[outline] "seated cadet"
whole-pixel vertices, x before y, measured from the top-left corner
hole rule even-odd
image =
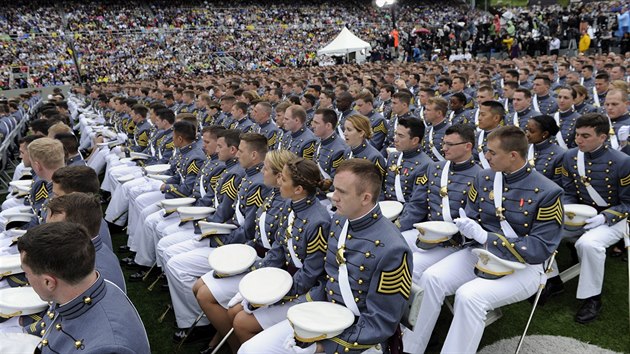
[[[423,151],[434,161],[443,161],[444,157],[442,154],[442,140],[446,130],[452,125],[446,117],[448,109],[448,102],[440,97],[432,97],[427,100],[424,112],[426,127],[422,144]]]
[[[506,117],[506,122],[507,124],[516,126],[524,130],[527,122],[530,117],[542,114],[532,106],[532,96],[530,91],[522,88],[519,88],[515,90],[513,99],[514,113],[511,117]]]
[[[279,143],[281,135],[281,131],[271,118],[273,107],[267,102],[258,102],[254,107],[251,114],[252,119],[255,121],[256,125],[254,132],[264,135],[267,139],[269,151],[276,149]]]
[[[549,78],[545,76],[537,76],[533,81],[532,91],[535,93],[532,99],[532,104],[534,111],[537,111],[543,114],[551,115],[557,112],[558,109],[558,105],[554,97],[550,94],[551,82]]]
[[[573,89],[575,90],[577,95],[574,101],[574,109],[581,115],[588,113],[595,113],[600,111],[600,108],[595,107],[587,103],[586,100],[588,97],[588,89],[581,85],[572,85]]]
[[[503,104],[505,111],[506,119],[510,119],[513,118],[515,111],[513,102],[514,100],[514,93],[519,87],[518,83],[514,81],[505,82],[505,86],[504,86],[502,98],[496,98]]]
[[[286,163],[296,158],[294,154],[286,150],[275,150],[267,153],[262,171],[264,184],[273,190],[256,213],[256,225],[254,238],[245,243],[255,248],[259,257],[263,259],[265,255],[276,241],[276,232],[281,224],[277,220],[282,220],[283,216],[288,216],[289,211],[284,206],[286,201],[282,198],[279,188],[279,184],[283,169]],[[238,291],[240,281],[245,274],[228,277],[218,278],[213,276],[214,272],[210,271],[198,279],[192,289],[200,306],[217,331],[206,352],[210,353],[218,343],[221,338],[228,332],[232,325],[233,317],[228,318],[229,303]],[[236,337],[231,337],[229,343],[232,348],[238,348]]]
[[[85,227],[89,234],[93,235],[92,240],[96,253],[95,268],[101,274],[104,279],[108,280],[118,286],[123,292],[127,292],[123,274],[118,259],[109,246],[104,243],[99,233],[102,217],[102,211],[100,207],[100,199],[98,195],[75,192],[60,196],[56,196],[48,203],[47,223],[65,221],[76,223]]]
[[[19,170],[25,171],[26,168],[30,169],[33,182],[36,178],[36,174],[32,172],[32,168],[28,153],[28,145],[35,140],[43,137],[42,135],[32,134],[33,135],[28,135],[21,139],[19,143],[19,155],[22,161],[16,168],[14,175],[13,180],[21,179],[26,173],[19,174]],[[16,190],[15,194],[12,193],[6,196],[6,200],[2,203],[2,207],[0,210],[4,211],[14,207],[30,206],[30,200],[27,196],[21,197]],[[0,216],[0,220],[4,220],[2,216]]]
[[[311,124],[313,133],[320,140],[315,155],[314,160],[320,168],[320,172],[325,179],[333,180],[335,171],[338,166],[343,160],[346,154],[349,149],[343,138],[337,135],[335,128],[337,125],[337,116],[334,110],[330,109],[318,109],[314,114]]]
[[[410,93],[403,91],[393,94],[391,101],[391,118],[389,121],[388,132],[382,152],[385,157],[387,154],[384,150],[389,147],[393,147],[397,128],[401,119],[412,118],[416,118],[410,109],[412,97]],[[422,135],[419,136],[421,140],[424,130]]]
[[[630,157],[609,147],[606,143],[610,127],[608,119],[604,115],[596,113],[588,113],[579,118],[576,123],[576,139],[577,147],[566,152],[563,159],[563,172],[564,204],[576,203],[594,206],[600,214],[586,220],[583,230],[573,231],[565,230],[563,237],[579,237],[575,245],[580,262],[580,276],[577,291],[577,298],[584,300],[574,319],[579,323],[588,323],[597,319],[602,307],[601,293],[604,276],[604,268],[606,256],[606,248],[618,242],[627,230],[626,218],[629,212],[630,196]],[[563,286],[559,276],[549,278],[549,296],[562,292]]]
[[[244,133],[252,132],[255,127],[254,122],[249,119],[248,113],[249,107],[246,103],[242,102],[236,102],[232,107],[232,117],[233,119],[228,129],[236,129]]]
[[[277,145],[276,149],[283,149],[288,150],[290,146],[291,140],[291,136],[292,132],[287,129],[284,125],[286,110],[292,105],[288,101],[285,101],[278,103],[274,110],[275,114],[275,121],[280,129],[279,141]]]
[[[418,118],[402,118],[398,120],[394,142],[397,152],[390,154],[387,164],[387,174],[385,178],[384,193],[385,200],[396,200],[402,203],[408,201],[416,185],[424,181],[423,177],[426,171],[426,168],[432,160],[422,151],[420,144],[424,134],[425,126]]]
[[[76,137],[73,133],[59,133],[54,136],[54,139],[61,141],[64,147],[64,150],[66,154],[65,158],[65,162],[66,166],[84,166],[87,164],[78,150],[78,141]]]
[[[314,158],[318,142],[317,138],[309,128],[305,126],[306,120],[306,111],[300,105],[293,105],[286,108],[284,119],[284,127],[290,134],[287,142],[283,141],[282,147],[287,149],[297,155],[297,156],[313,160]]]
[[[558,89],[557,96],[558,111],[553,114],[553,117],[560,130],[556,136],[556,143],[564,150],[575,147],[575,122],[581,114],[575,111],[574,107],[575,99],[577,96],[577,91],[570,87],[566,86],[562,86]]]
[[[383,116],[383,114],[378,112],[374,109],[374,96],[370,93],[365,92],[359,95],[355,100],[355,106],[359,114],[363,115],[369,119],[372,130],[372,137],[368,140],[378,151],[382,150],[388,133],[388,124]]]
[[[212,270],[208,262],[208,256],[215,248],[226,244],[243,243],[255,233],[255,214],[271,190],[264,185],[261,171],[267,150],[267,142],[264,136],[254,133],[246,133],[241,136],[238,151],[238,158],[240,166],[245,170],[237,190],[235,184],[225,187],[231,189],[225,192],[230,194],[234,197],[224,198],[214,214],[208,218],[211,222],[230,223],[238,226],[228,235],[205,237],[200,235],[195,239],[185,241],[170,247],[164,253],[172,252],[170,258],[164,262],[166,275],[176,318],[179,330],[175,333],[174,340],[180,340],[185,333],[185,329],[191,327],[197,315],[201,310],[198,306],[193,294],[192,288],[196,280],[203,275]],[[234,204],[226,206],[224,202],[234,200]],[[209,242],[200,242],[207,238]]]
[[[55,222],[36,226],[18,239],[18,246],[21,256],[22,266],[31,285],[42,300],[52,302],[40,325],[42,340],[38,347],[41,353],[69,353],[80,349],[86,353],[128,353],[149,354],[150,350],[147,336],[142,322],[134,306],[121,289],[108,281],[95,269],[95,249],[88,232],[83,226],[68,222]]]
[[[472,151],[474,144],[474,129],[469,125],[458,124],[448,128],[444,137],[445,144],[443,150],[446,160],[432,163],[428,166],[426,174],[427,178],[424,190],[417,188],[405,208],[421,209],[410,214],[417,215],[416,220],[411,220],[411,224],[426,221],[452,221],[457,215],[459,208],[466,205],[467,195],[473,180],[481,169],[477,162],[472,158]],[[458,242],[446,242],[442,245],[428,250],[419,249],[416,245],[417,238],[419,233],[415,228],[401,232],[414,254],[413,279],[417,282],[424,271],[430,266],[458,249],[452,246],[458,246]],[[443,207],[450,205],[450,209]]]
[[[202,166],[194,184],[191,197],[196,199],[194,206],[209,206],[214,207],[215,196],[215,192],[219,178],[225,169],[225,164],[219,160],[216,153],[217,139],[217,132],[226,130],[221,126],[210,126],[202,128],[202,135],[203,149],[207,158]],[[164,209],[160,209],[142,220],[145,226],[139,229],[144,235],[140,235],[135,239],[140,243],[144,244],[140,247],[136,247],[137,252],[136,257],[136,263],[142,265],[148,265],[153,264],[157,261],[156,256],[156,247],[159,240],[167,234],[177,232],[181,223],[178,213],[170,213],[167,215]],[[144,278],[146,271],[142,270],[129,276],[130,281],[137,281]],[[193,229],[192,223],[185,223],[187,229]],[[161,263],[157,265],[162,267]]]
[[[497,101],[488,101],[480,104],[480,109],[478,130],[476,138],[475,147],[473,150],[473,155],[476,161],[478,161],[483,169],[489,169],[490,166],[485,156],[485,152],[487,147],[488,136],[492,132],[503,125],[503,117],[505,112],[502,104]]]
[[[146,149],[148,145],[149,137],[149,133],[151,125],[147,119],[148,108],[142,104],[138,104],[133,106],[131,115],[132,121],[136,124],[133,133],[133,139],[130,146],[120,149],[127,155],[132,151],[136,152],[140,152]]]
[[[348,91],[344,91],[336,95],[336,105],[337,109],[340,113],[337,127],[337,131],[340,137],[342,135],[345,122],[347,118],[358,113],[352,108],[354,99],[352,95]]]
[[[548,115],[540,115],[529,119],[525,133],[527,137],[529,145],[527,157],[528,162],[539,172],[560,186],[562,186],[562,162],[565,150],[558,145],[553,137],[559,133],[559,129],[554,119]],[[560,96],[566,89],[561,89]],[[563,101],[560,97],[559,101]]]
[[[439,314],[445,296],[455,294],[455,314],[441,352],[452,353],[475,353],[483,336],[485,315],[489,310],[526,299],[537,291],[544,271],[542,264],[558,246],[561,237],[560,233],[564,215],[561,201],[562,189],[527,164],[527,141],[524,133],[516,127],[509,126],[498,129],[489,135],[486,156],[493,170],[481,170],[470,189],[465,210],[460,210],[460,218],[454,220],[462,235],[478,243],[477,247],[469,247],[453,253],[427,269],[418,283],[425,290],[418,317],[423,320],[416,324],[415,333],[405,351],[411,353],[424,353]],[[522,263],[525,267],[512,273],[496,279],[477,278],[473,266],[479,258],[470,250],[480,246],[501,259]]]
[[[232,121],[232,107],[236,101],[236,97],[229,95],[224,95],[220,100],[220,107],[221,113],[217,119],[215,120],[215,124],[220,125],[228,129]]]
[[[382,215],[378,202],[382,183],[380,171],[370,162],[358,159],[353,159],[342,162],[334,179],[335,190],[333,199],[338,208],[331,224],[324,268],[326,277],[295,302],[314,301],[327,301],[345,305],[357,316],[354,324],[335,337],[314,343],[305,348],[298,347],[295,342],[293,329],[286,319],[260,333],[242,345],[239,354],[265,353],[358,353],[368,350],[375,351],[380,344],[383,353],[388,353],[390,348],[399,347],[399,324],[411,292],[411,253],[396,227]]]
[[[489,101],[494,99],[494,89],[490,86],[480,86],[476,93],[475,104],[475,108],[473,109],[472,118],[470,124],[474,123],[474,127],[478,127],[479,115],[479,111],[480,107],[483,102]]]
[[[612,89],[608,91],[605,104],[606,112],[611,123],[611,127],[609,141],[610,146],[614,149],[623,151],[627,154],[630,154],[630,146],[628,146],[628,138],[630,134],[630,117],[628,103],[628,94],[620,89]]]
[[[370,122],[368,118],[359,114],[348,117],[346,120],[344,128],[344,135],[346,143],[350,148],[350,150],[347,154],[345,160],[355,158],[366,159],[376,165],[383,176],[386,174],[386,163],[382,154],[373,145],[369,143],[372,133]]]
[[[235,303],[242,301],[233,311],[234,316],[233,325],[237,339],[242,344],[263,330],[283,321],[289,308],[294,305],[293,299],[305,294],[310,288],[314,286],[323,272],[326,247],[330,224],[330,217],[327,211],[317,200],[318,189],[325,191],[330,187],[331,180],[323,179],[316,164],[309,160],[298,158],[285,163],[280,179],[279,187],[282,197],[286,200],[284,208],[290,211],[284,216],[276,234],[276,241],[263,259],[253,265],[253,269],[268,267],[284,268],[293,276],[293,285],[282,301],[267,307],[252,308],[239,292],[230,302]]]
[[[591,92],[589,92],[590,96],[587,102],[595,107],[604,107],[604,106],[610,83],[610,76],[606,71],[602,70],[597,73],[595,80],[595,84]]]
[[[460,92],[451,94],[448,99],[450,109],[450,113],[448,115],[448,119],[449,123],[453,124],[473,124],[472,119],[472,111],[465,108],[466,102],[466,97],[464,93]]]

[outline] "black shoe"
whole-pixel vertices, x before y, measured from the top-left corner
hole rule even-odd
[[[586,299],[577,313],[575,317],[575,321],[581,324],[586,324],[596,320],[601,311],[602,307],[602,303],[601,299],[597,298],[590,298]]]
[[[538,302],[538,306],[544,306],[547,301],[551,298],[558,295],[562,294],[565,290],[562,281],[559,276],[556,276],[548,279],[546,284],[542,291]],[[533,304],[535,300],[535,294],[527,300]]]
[[[216,347],[215,346],[211,346],[211,345],[206,348],[200,351],[199,354],[211,354],[214,350],[215,348]]]
[[[119,246],[118,250],[120,251],[118,252],[128,252],[130,251],[130,247],[126,245],[121,245],[123,246]]]
[[[147,271],[145,270],[139,270],[138,272],[131,274],[128,278],[129,281],[131,282],[135,282],[142,281],[142,280],[147,273]]]
[[[216,332],[216,330],[210,325],[203,326],[199,326],[194,328],[188,336],[184,342],[188,344],[198,342],[205,341],[209,342]],[[188,328],[180,328],[173,334],[173,342],[178,343],[183,339],[188,331]]]
[[[126,266],[135,266],[137,265],[134,260],[135,256],[131,255],[133,256],[126,257],[120,260],[120,264]]]

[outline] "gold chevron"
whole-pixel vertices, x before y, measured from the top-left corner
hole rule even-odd
[[[563,167],[558,167],[554,169],[554,173],[555,175],[559,175],[563,174],[564,170]]]
[[[277,142],[278,135],[277,132],[274,132],[272,136],[268,138],[267,143],[268,147],[273,147]]]
[[[400,293],[406,300],[410,296],[412,280],[407,261],[407,253],[405,253],[401,263],[397,268],[391,271],[382,271],[380,277],[377,292],[388,295],[393,295]]]
[[[174,149],[174,142],[172,141],[170,142],[165,145],[165,149]]]
[[[220,178],[221,178],[221,174],[217,174],[217,175],[211,177],[210,180],[210,186],[211,186],[213,190],[216,190],[217,184]]]
[[[568,177],[568,172],[564,167],[563,165],[561,168],[561,172],[563,176]]]
[[[139,135],[137,141],[139,146],[144,147],[148,146],[148,135],[146,130]]]
[[[199,169],[196,165],[195,160],[193,160],[189,165],[187,169],[187,174],[197,174],[199,173]]]
[[[372,128],[374,134],[375,133],[380,132],[384,134],[387,134],[387,129],[385,126],[384,121],[381,121],[377,126]]]
[[[561,198],[557,198],[555,202],[551,206],[545,207],[541,207],[538,211],[537,220],[542,221],[556,221],[560,226],[563,222],[563,214],[564,216],[562,205],[560,199]]]
[[[375,164],[381,173],[381,176],[384,176],[386,173],[387,172],[385,168],[382,166],[381,165],[378,159],[375,162]]]
[[[425,185],[427,183],[428,179],[425,173],[424,175],[417,177],[415,183],[417,185]]]
[[[338,168],[340,164],[344,161],[344,156],[342,153],[337,159],[332,162],[332,167],[334,168]]]
[[[47,199],[49,197],[48,192],[46,188],[46,184],[45,182],[41,184],[41,188],[36,193],[35,197],[35,201],[39,201],[43,199]]]
[[[303,150],[302,157],[306,159],[310,159],[312,160],[316,149],[315,146],[315,142],[312,142],[309,147],[307,147]]]
[[[474,203],[476,201],[477,195],[478,194],[474,185],[475,184],[471,185],[469,192],[468,191],[469,200]]]
[[[227,194],[228,197],[233,200],[236,200],[238,193],[237,189],[235,185],[235,176],[233,175],[228,181],[224,181],[222,185],[220,190],[220,194]]]
[[[246,201],[246,206],[250,206],[255,205],[256,207],[260,207],[264,202],[264,198],[262,196],[262,192],[260,187],[258,187],[255,192],[248,197]]]
[[[630,175],[629,175],[621,179],[620,180],[620,185],[622,186],[626,186],[630,184]]]
[[[317,234],[313,240],[307,245],[307,254],[311,254],[320,251],[324,253],[327,251],[327,240],[324,236],[323,229],[320,225],[318,228]]]

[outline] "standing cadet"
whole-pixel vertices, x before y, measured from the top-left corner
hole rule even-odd
[[[132,303],[118,287],[107,281],[94,269],[95,259],[95,250],[90,236],[85,228],[77,224],[66,222],[58,222],[37,226],[18,239],[18,246],[21,256],[22,265],[29,281],[36,293],[45,301],[50,301],[51,305],[43,319],[42,339],[38,347],[42,353],[68,353],[81,349],[87,352],[104,352],[149,354],[150,350],[147,336],[142,321]]]
[[[356,317],[355,323],[335,337],[318,341],[303,349],[295,345],[293,330],[287,319],[267,329],[243,344],[239,352],[243,354],[260,353],[313,353],[317,352],[334,353],[358,353],[381,345],[385,353],[390,346],[395,346],[400,338],[398,327],[411,292],[411,253],[398,231],[382,214],[377,202],[380,194],[381,175],[371,162],[353,159],[341,163],[334,181],[335,190],[333,199],[337,207],[337,212],[332,221],[326,249],[325,279],[295,301],[327,301],[342,304],[351,310]]]
[[[524,133],[518,127],[502,127],[490,134],[486,156],[493,170],[483,170],[477,176],[468,194],[469,200],[464,211],[460,211],[460,218],[454,220],[461,234],[501,259],[522,263],[525,267],[510,274],[490,280],[476,277],[473,265],[479,260],[471,250],[478,247],[468,247],[448,256],[425,271],[420,280],[420,285],[425,291],[419,314],[420,322],[416,324],[416,336],[409,339],[414,343],[404,348],[410,353],[424,353],[438,316],[445,296],[455,294],[455,313],[442,352],[457,353],[475,353],[483,336],[485,315],[489,310],[526,299],[537,291],[543,272],[543,263],[557,247],[561,238],[560,232],[563,221],[562,189],[529,166],[526,159],[527,141]]]

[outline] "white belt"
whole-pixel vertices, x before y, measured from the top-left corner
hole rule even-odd
[[[566,144],[562,135],[561,125],[560,120],[560,112],[556,112],[554,115],[554,119],[556,122],[559,128],[560,128],[556,135],[556,140],[559,146],[564,149],[567,150],[568,148]]]
[[[442,213],[444,221],[448,221],[449,222],[453,221],[450,210],[450,206],[448,194],[448,178],[451,161],[447,161],[443,168],[441,175],[440,186],[440,194],[442,197]]]
[[[236,219],[239,225],[243,225],[245,220],[245,218],[241,212],[240,209],[240,199],[238,195],[237,194],[237,199],[235,209],[235,213]]]
[[[436,158],[440,161],[444,161],[444,158],[439,152],[435,146],[434,142],[433,144],[433,139],[434,127],[432,126],[430,127],[429,136],[429,142],[431,149],[432,152]]]
[[[450,115],[449,113],[449,118],[448,118],[450,123],[452,123],[453,119],[455,115],[454,111],[451,111]]]
[[[485,130],[481,130],[478,139],[478,149],[481,149],[481,151],[478,151],[479,159],[481,164],[484,169],[486,169],[490,168],[490,166],[486,158],[485,159],[485,154],[483,150],[483,142],[485,134]]]
[[[271,246],[267,237],[266,226],[266,211],[265,211],[260,215],[258,223],[259,227],[261,241],[263,245],[266,249],[271,249]]]
[[[599,98],[597,91],[595,87],[593,87],[593,98],[594,106],[596,107],[600,107],[600,103]]]
[[[597,205],[601,207],[605,207],[608,205],[606,202],[599,194],[591,185],[588,181],[585,173],[584,154],[582,151],[577,151],[577,163],[578,173],[581,177],[582,181],[586,188],[588,193],[591,198]]]
[[[478,127],[479,125],[479,109],[481,108],[477,108],[475,112],[474,119],[475,127]],[[507,99],[506,102],[506,106],[505,110],[507,111]]]
[[[318,147],[316,155],[317,157],[317,164],[320,171],[324,179],[331,179],[331,176],[324,170],[319,161],[319,157],[321,148],[321,143]]]
[[[287,230],[288,236],[288,242],[287,246],[293,263],[295,267],[301,269],[303,266],[302,262],[300,261],[295,252],[293,246],[292,230],[294,221],[294,212],[292,211],[288,216]]]
[[[400,171],[403,154],[403,152],[400,152],[400,154],[398,158],[396,163],[397,169],[395,177],[395,191],[397,200],[402,203],[405,203],[405,200],[404,195],[402,190],[401,181]]]
[[[202,198],[206,195],[206,191],[204,187],[204,179],[203,170],[200,177],[199,185],[200,183],[200,198]]]
[[[494,191],[494,203],[497,217],[499,218],[501,228],[504,234],[507,238],[512,239],[517,238],[517,235],[509,223],[505,219],[503,212],[502,203],[503,181],[503,177],[501,172],[496,172],[493,185]]]
[[[344,259],[338,259],[339,267],[339,285],[341,294],[345,305],[349,309],[353,312],[355,316],[360,316],[360,312],[356,304],[350,285],[349,281],[349,277],[347,267]],[[344,224],[340,235],[338,241],[338,257],[343,258],[343,252],[345,249],[345,245],[347,233],[349,225],[349,221],[347,219]]]
[[[618,139],[615,133],[613,124],[609,117],[607,116],[609,121],[610,127],[609,136],[611,143],[611,147],[616,150],[619,150],[620,148],[620,144]]]
[[[515,112],[513,118],[513,125],[517,127],[521,126],[519,124],[519,119],[518,114],[519,113]]]
[[[540,112],[539,104],[538,102],[537,95],[534,95],[533,100],[532,98],[532,103],[534,110]]]

